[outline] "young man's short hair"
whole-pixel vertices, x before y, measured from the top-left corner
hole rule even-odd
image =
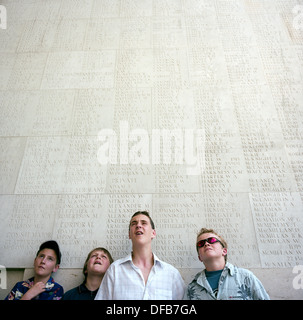
[[[137,212],[133,214],[130,220],[131,221],[133,217],[134,217],[141,214],[147,216],[149,218],[151,225],[152,229],[155,229],[155,227],[154,223],[152,219],[147,211],[137,211]],[[129,223],[129,227],[130,229],[130,225]]]

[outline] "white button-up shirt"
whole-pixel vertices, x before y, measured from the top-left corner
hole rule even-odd
[[[126,257],[118,260],[112,263],[108,269],[103,279],[100,287],[94,300],[181,300],[185,292],[185,284],[179,272],[176,268],[169,264],[160,260],[154,254],[154,264],[151,270],[146,285],[141,270],[133,264],[131,254]]]

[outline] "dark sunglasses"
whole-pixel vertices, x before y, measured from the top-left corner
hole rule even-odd
[[[209,238],[201,240],[198,242],[197,243],[197,248],[202,248],[205,244],[207,242],[210,244],[215,244],[213,243],[219,242],[224,248],[224,246],[220,240],[214,237],[209,237]]]

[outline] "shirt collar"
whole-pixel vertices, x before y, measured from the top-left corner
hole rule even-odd
[[[87,292],[90,292],[91,294],[94,293],[98,293],[96,292],[100,289],[99,288],[93,291],[90,291],[86,286],[84,282],[83,283],[82,282],[78,288],[78,290],[79,294]]]
[[[33,277],[29,278],[30,279],[23,281],[26,282],[31,285],[35,284],[34,283],[34,277]],[[54,279],[50,276],[50,277],[47,282],[48,283],[53,284],[51,283],[55,283]]]
[[[227,270],[231,276],[233,276],[235,272],[235,268],[234,265],[230,264],[232,263],[227,262],[226,263],[222,272],[222,273],[227,272],[224,270]],[[206,269],[203,269],[202,272],[201,272],[197,274],[197,279],[198,277],[201,273],[205,274]]]
[[[78,285],[78,291],[80,295],[82,293],[88,291],[87,287],[85,286],[84,281],[79,287]]]
[[[98,291],[100,289],[97,289],[93,291],[91,291],[86,287],[85,282],[84,282],[79,286],[78,287],[78,291],[81,295],[81,293],[90,292],[92,293],[93,292],[93,293]]]
[[[164,266],[162,261],[154,254],[153,253],[154,259],[154,265],[160,265],[161,268],[165,267]]]
[[[227,262],[226,263],[224,270],[226,269],[228,270],[230,275],[233,276],[235,274],[235,270],[234,270],[235,268],[231,263]]]
[[[131,252],[130,254],[123,258],[121,258],[119,264],[122,264],[128,261],[132,262],[130,261],[132,261]]]
[[[154,265],[156,265],[156,264],[160,266],[161,267],[163,267],[163,264],[161,260],[153,253],[154,261]],[[129,261],[130,262],[132,262],[132,255],[130,252],[130,254],[126,256],[127,257],[121,259],[120,264],[122,264]]]
[[[225,266],[222,272],[222,274],[226,274],[227,272],[232,276],[234,276],[235,272],[235,268],[231,263],[227,262],[226,262]],[[203,285],[203,278],[205,281],[206,277],[205,272],[206,269],[203,269],[202,271],[197,274],[196,275],[194,279],[195,280],[200,284]]]

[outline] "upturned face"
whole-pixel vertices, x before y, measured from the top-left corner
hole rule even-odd
[[[152,227],[150,221],[148,217],[142,214],[138,214],[140,215],[135,216],[131,219],[129,233],[129,238],[132,240],[133,244],[142,244],[150,242],[156,236],[156,232]]]
[[[204,246],[198,248],[198,256],[200,261],[203,262],[207,262],[214,259],[219,259],[223,257],[227,254],[227,248],[223,248],[222,244],[218,241],[213,243],[205,242]],[[205,233],[201,235],[197,238],[197,243],[202,240],[204,240],[212,237],[217,239],[220,240],[217,235],[210,233]]]
[[[108,257],[104,252],[103,250],[97,250],[92,252],[88,261],[87,262],[87,268],[86,273],[95,274],[105,274],[106,271],[110,265],[110,261]]]
[[[36,274],[40,276],[50,276],[52,272],[56,272],[58,270],[59,266],[57,263],[57,259],[56,254],[54,250],[45,248],[46,249],[41,250],[38,254],[34,261],[34,269]]]

